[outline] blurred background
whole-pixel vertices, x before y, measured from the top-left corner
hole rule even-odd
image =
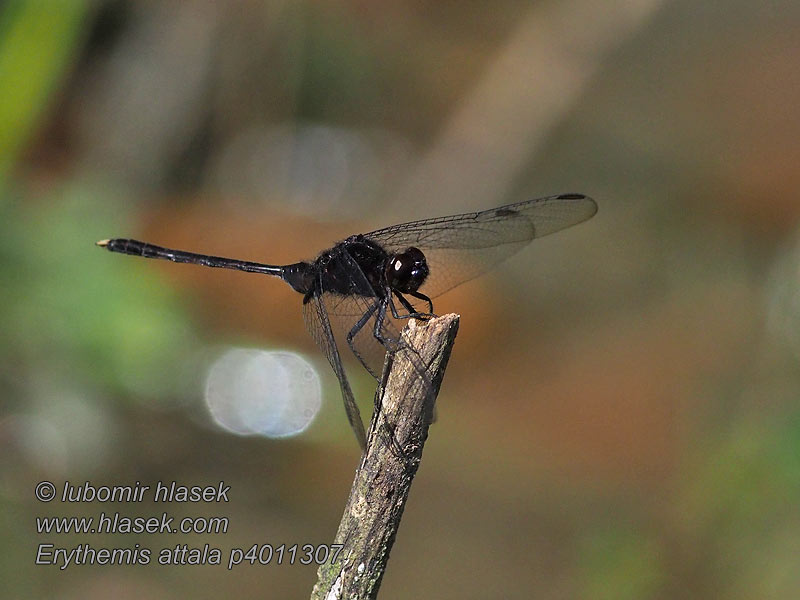
[[[151,547],[249,547],[255,543],[320,544],[332,541],[359,457],[332,372],[303,327],[300,295],[271,278],[108,254],[93,245],[99,238],[130,237],[188,250],[274,263],[310,258],[346,235],[408,220],[476,210],[554,193],[583,192],[598,199],[595,219],[529,246],[496,271],[437,299],[436,312],[460,312],[461,328],[438,401],[438,412],[381,590],[381,598],[795,598],[800,587],[800,70],[800,5],[795,1],[579,0],[535,2],[332,1],[207,3],[16,1],[0,5],[0,494],[0,575],[8,598],[241,598],[307,597],[317,577],[314,566],[88,566],[35,566],[36,546]],[[41,504],[33,489],[43,479],[71,483],[231,485],[229,504]],[[231,523],[225,535],[37,535],[36,515],[96,516],[105,509],[131,516],[227,516]],[[308,383],[298,396],[322,407],[308,428],[292,438],[254,434],[248,420],[273,398],[292,406],[297,376]],[[284,382],[226,420],[208,392],[233,386],[262,351],[284,353],[250,380]],[[362,371],[350,370],[363,411],[370,411],[374,383]]]

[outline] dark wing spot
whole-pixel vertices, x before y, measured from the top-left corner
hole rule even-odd
[[[563,194],[558,196],[557,198],[559,199],[566,200],[578,200],[586,198],[586,196],[582,194],[572,193],[566,193],[568,194]]]
[[[512,209],[506,208],[500,208],[495,211],[495,216],[500,217],[507,217],[517,215],[518,211]]]

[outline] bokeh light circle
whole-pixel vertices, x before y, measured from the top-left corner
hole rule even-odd
[[[312,422],[321,408],[321,388],[319,376],[315,368],[302,356],[290,352],[240,348],[231,348],[224,352],[210,367],[206,380],[205,399],[209,412],[216,424],[229,431],[241,435],[261,435],[273,438],[292,436],[304,431]]]

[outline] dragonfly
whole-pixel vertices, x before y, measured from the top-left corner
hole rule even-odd
[[[338,380],[347,417],[362,450],[367,447],[363,422],[344,368],[339,348],[346,346],[373,377],[379,379],[383,358],[387,352],[397,352],[400,343],[399,326],[405,319],[426,319],[434,316],[433,298],[490,270],[534,240],[588,220],[597,213],[597,203],[585,194],[567,193],[519,202],[481,211],[413,221],[350,236],[321,252],[312,260],[283,265],[276,265],[208,255],[168,248],[131,239],[105,239],[96,244],[114,253],[256,273],[280,278],[302,296],[303,317],[306,327],[330,364]]]

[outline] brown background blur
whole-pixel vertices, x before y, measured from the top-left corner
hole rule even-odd
[[[796,2],[614,0],[609,2],[243,1],[226,3],[40,2],[8,2],[0,7],[0,574],[7,598],[307,598],[317,577],[314,566],[127,566],[35,566],[37,545],[155,548],[209,544],[224,550],[261,543],[327,543],[333,538],[359,455],[344,415],[335,378],[303,328],[300,297],[280,282],[257,276],[113,256],[93,246],[98,238],[131,237],[189,250],[278,263],[308,258],[348,234],[413,219],[464,212],[555,193],[582,192],[597,198],[600,213],[588,223],[537,242],[491,273],[438,299],[436,310],[462,314],[461,328],[438,402],[438,414],[383,583],[381,598],[796,599],[800,585],[800,80],[800,5]],[[207,364],[227,344],[303,352],[322,373],[324,409],[307,433],[285,441],[232,435],[211,424],[201,397]],[[185,485],[231,484],[228,505],[42,504],[33,495],[40,480],[104,485],[174,481]],[[37,535],[35,516],[97,515],[104,510],[135,516],[229,516],[227,535]],[[359,372],[353,384],[368,410],[373,383]]]

